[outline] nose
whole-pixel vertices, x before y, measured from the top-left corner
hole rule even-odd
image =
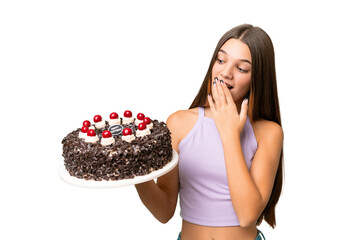
[[[232,79],[233,75],[231,70],[231,66],[227,64],[226,66],[223,66],[223,68],[220,73],[220,76],[226,79]]]

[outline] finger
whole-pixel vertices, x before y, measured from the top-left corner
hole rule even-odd
[[[225,95],[226,102],[228,105],[236,108],[236,105],[231,94],[231,93],[226,84],[223,84],[224,95]]]
[[[218,110],[220,107],[220,103],[218,89],[218,81],[214,81],[212,87],[212,96],[214,103],[216,109]]]
[[[216,109],[213,99],[209,93],[208,95],[208,101],[210,108],[213,114],[214,113],[216,112]]]
[[[242,103],[241,107],[240,116],[240,121],[244,123],[244,125],[247,117],[248,109],[248,100],[249,99],[245,98]]]
[[[219,99],[221,106],[226,106],[227,104],[226,97],[224,91],[224,87],[225,89],[226,85],[223,80],[220,80],[220,84],[218,84],[218,89]]]

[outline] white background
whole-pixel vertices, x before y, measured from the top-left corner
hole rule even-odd
[[[65,0],[61,1],[14,1],[0,3],[1,144],[0,167],[0,239],[176,239],[181,227],[179,207],[170,222],[164,225],[156,221],[139,200],[134,187],[102,190],[78,188],[62,182],[57,172],[62,160],[61,140],[67,133],[97,113],[106,116],[113,111],[121,112],[130,109],[163,121],[174,111],[188,108],[196,94],[205,75],[213,51],[221,35],[236,25],[247,23],[262,27],[271,37],[275,48],[279,95],[284,133],[285,181],[282,195],[277,208],[277,227],[273,230],[265,222],[259,227],[268,239],[358,239],[359,193],[359,144],[358,105],[360,101],[358,91],[360,42],[358,8],[349,1],[299,1],[295,3],[244,1],[98,1]]]

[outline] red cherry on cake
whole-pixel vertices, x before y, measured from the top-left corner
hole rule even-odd
[[[88,129],[89,130],[88,126],[83,126],[81,129],[82,134],[83,133],[87,133]]]
[[[146,116],[142,113],[138,113],[137,116],[138,121],[139,120],[143,120],[145,117]]]
[[[124,117],[131,118],[132,116],[132,112],[128,110],[127,109],[124,113]]]
[[[142,124],[141,122],[138,126],[138,130],[145,130],[146,128],[146,124],[142,122]]]
[[[112,137],[112,135],[110,131],[109,130],[105,130],[105,132],[104,130],[102,134],[103,138],[108,138]]]
[[[110,114],[110,119],[118,119],[119,117],[117,113],[115,112],[114,112]]]
[[[132,134],[132,130],[129,128],[124,128],[123,131],[123,136],[131,135]]]
[[[85,120],[83,123],[83,127],[84,126],[90,127],[91,124],[89,120]]]
[[[95,123],[103,121],[102,120],[102,119],[101,115],[95,115],[94,117],[94,121]]]
[[[151,123],[151,119],[149,117],[145,117],[143,120],[143,122],[147,125],[149,125]]]
[[[95,130],[91,129],[90,128],[87,132],[87,136],[93,137],[97,135],[96,134]]]

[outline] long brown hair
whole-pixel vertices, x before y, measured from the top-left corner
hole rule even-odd
[[[272,42],[267,33],[260,28],[248,24],[244,24],[233,28],[224,34],[217,44],[208,69],[203,82],[198,93],[190,107],[191,108],[207,106],[207,96],[211,91],[211,85],[212,81],[211,77],[212,69],[217,57],[218,52],[225,42],[230,39],[239,39],[249,47],[251,54],[252,63],[250,91],[247,95],[249,102],[248,114],[249,118],[252,123],[260,119],[263,119],[275,122],[281,126],[281,121],[276,79],[274,50]],[[279,199],[282,190],[283,178],[283,147],[281,151],[279,164],[272,192],[268,203],[257,221],[257,226],[261,223],[263,219],[272,227],[274,228],[276,224],[275,213],[275,207]]]

